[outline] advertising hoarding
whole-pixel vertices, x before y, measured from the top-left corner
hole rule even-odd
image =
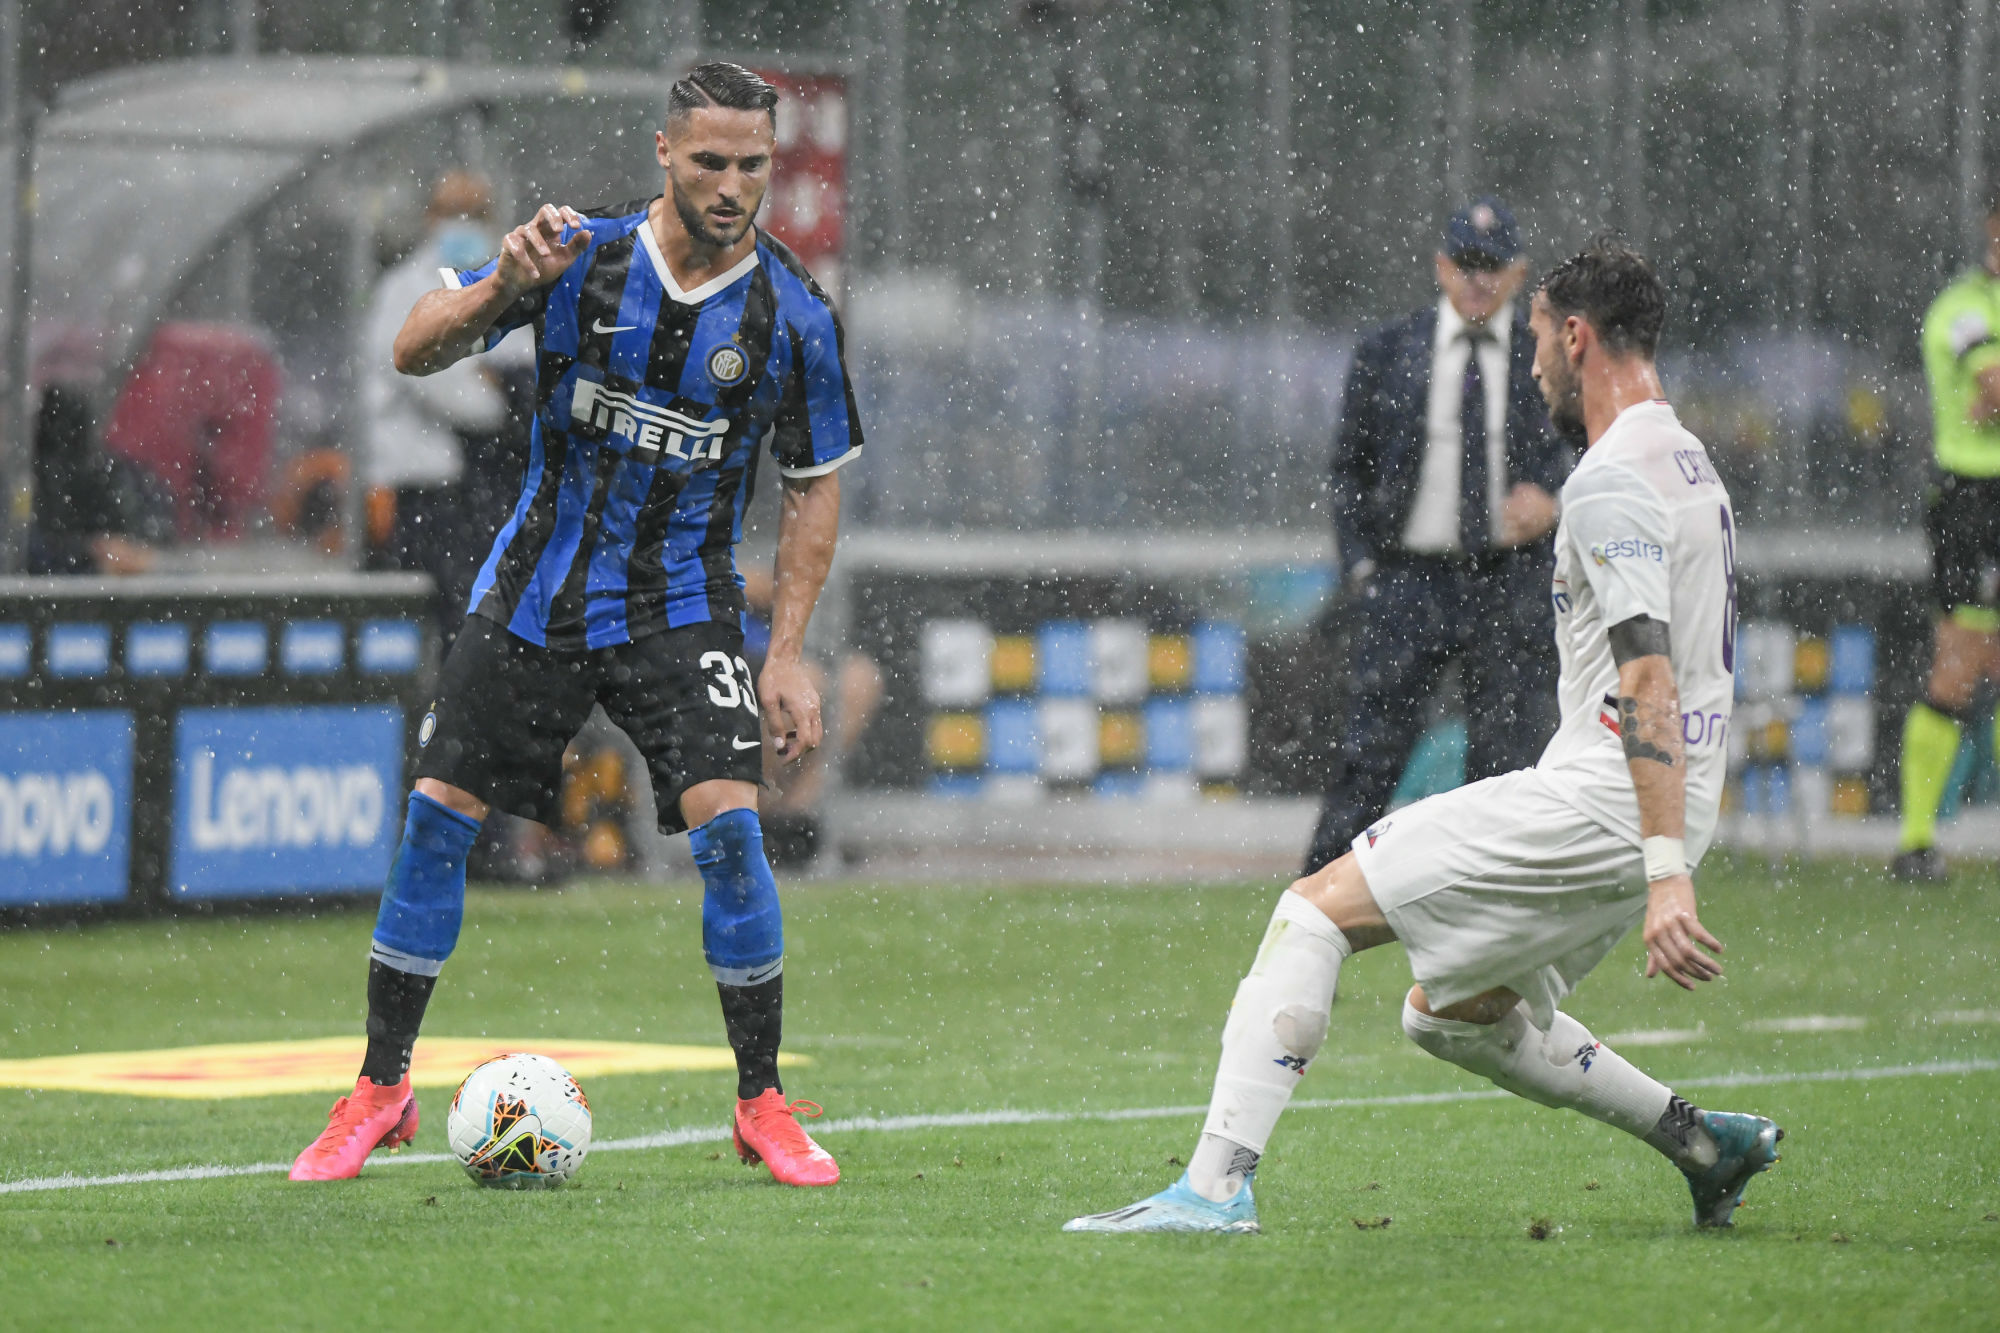
[[[178,715],[174,748],[174,815],[168,888],[176,898],[272,896],[308,891],[380,890],[401,828],[405,721],[400,707],[387,703],[292,707],[188,708]]]
[[[59,713],[0,712],[0,907],[118,902],[128,897],[133,795],[133,717],[125,710],[83,710]]]

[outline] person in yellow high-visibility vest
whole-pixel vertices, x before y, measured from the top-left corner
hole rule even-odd
[[[1987,247],[1981,264],[1958,277],[1931,305],[1922,328],[1922,350],[1934,413],[1934,446],[1939,476],[1925,516],[1933,561],[1932,593],[1938,614],[1934,654],[1925,696],[1911,707],[1905,719],[1901,768],[1902,836],[1891,874],[1905,880],[1940,881],[1947,871],[1934,843],[1938,814],[1974,696],[1983,680],[2000,679],[2000,195],[1995,195],[1986,222]]]

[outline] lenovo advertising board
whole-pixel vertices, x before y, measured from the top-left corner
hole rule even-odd
[[[81,710],[47,714],[0,712],[0,907],[27,907],[118,902],[128,898],[133,796],[133,718],[125,710]]]
[[[307,892],[380,890],[401,828],[404,717],[394,703],[293,707],[188,708],[178,714],[174,753],[174,815],[168,888],[178,898],[274,896]]]

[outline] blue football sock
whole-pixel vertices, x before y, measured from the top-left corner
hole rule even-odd
[[[409,798],[404,835],[381,900],[370,958],[399,971],[435,977],[455,946],[462,924],[467,857],[482,825],[428,797],[413,791]]]
[[[783,951],[782,915],[776,885],[764,851],[761,825],[756,810],[744,808],[725,812],[690,832],[690,844],[704,882],[703,931],[704,953],[718,983],[740,987],[755,986],[781,974]]]

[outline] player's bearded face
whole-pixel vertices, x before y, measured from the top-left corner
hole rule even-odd
[[[724,249],[740,241],[751,226],[761,206],[763,193],[760,189],[753,200],[746,201],[739,196],[715,198],[712,190],[707,200],[698,198],[696,192],[685,187],[677,170],[671,177],[673,202],[678,216],[690,235],[702,243]]]
[[[1538,295],[1531,309],[1530,327],[1537,340],[1535,367],[1538,384],[1547,406],[1551,422],[1558,432],[1574,441],[1586,437],[1580,378],[1568,357],[1562,333],[1544,300]]]
[[[1545,374],[1542,387],[1552,423],[1559,432],[1573,438],[1581,438],[1585,431],[1580,378],[1558,345],[1552,358],[1553,374]]]
[[[760,111],[747,112],[705,107],[692,113],[674,138],[667,156],[670,193],[676,214],[689,235],[702,244],[723,249],[737,244],[748,233],[765,199],[774,147],[769,115]]]

